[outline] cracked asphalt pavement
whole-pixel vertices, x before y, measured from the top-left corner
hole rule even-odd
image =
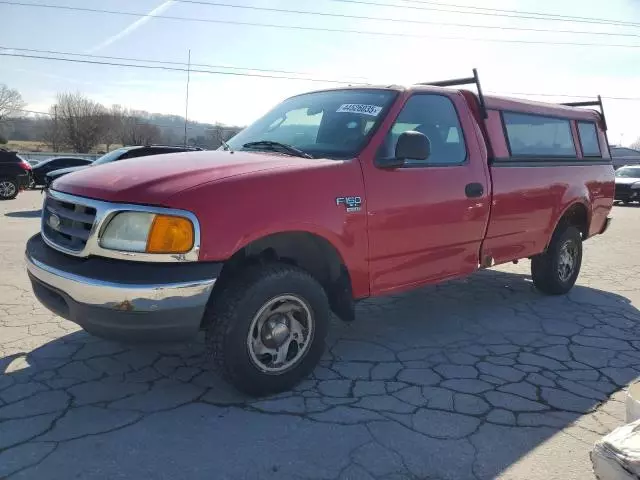
[[[583,270],[575,289],[566,297],[546,297],[533,290],[527,261],[477,273],[466,279],[360,303],[355,323],[333,322],[326,355],[312,376],[291,392],[257,400],[240,395],[210,370],[200,339],[188,344],[137,347],[99,340],[42,308],[32,295],[24,269],[23,250],[27,238],[38,230],[41,196],[36,192],[24,192],[15,200],[0,204],[0,478],[21,479],[179,479],[475,479],[594,479],[588,454],[594,441],[624,422],[624,388],[638,376],[640,369],[640,207],[615,207],[611,231],[586,243]]]

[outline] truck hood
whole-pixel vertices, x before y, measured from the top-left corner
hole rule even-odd
[[[55,190],[71,194],[109,201],[143,204],[163,205],[168,198],[180,192],[205,183],[209,183],[240,175],[254,175],[263,171],[276,169],[297,168],[305,164],[316,165],[324,160],[309,159],[259,152],[202,151],[166,154],[83,168],[57,179],[52,186]]]

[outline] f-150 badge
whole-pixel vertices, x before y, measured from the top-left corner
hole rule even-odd
[[[361,211],[362,199],[360,196],[350,196],[346,197],[336,197],[336,206],[344,205],[348,213]]]

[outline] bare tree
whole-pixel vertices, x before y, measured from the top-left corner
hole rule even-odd
[[[156,143],[160,140],[162,133],[158,127],[149,123],[136,114],[137,112],[133,111],[127,113],[123,118],[120,138],[123,145],[147,145]]]
[[[223,142],[227,141],[238,133],[241,129],[237,127],[231,127],[216,123],[213,127],[208,129],[206,132],[206,146],[213,149],[221,146]]]
[[[168,145],[180,145],[183,141],[183,137],[174,130],[170,128],[163,128],[161,136],[159,142]]]
[[[110,149],[111,145],[116,143],[122,138],[123,123],[125,115],[125,110],[119,105],[113,105],[109,110],[105,112],[101,120],[102,124],[102,133],[101,140],[105,145],[107,153]]]
[[[640,150],[640,136],[636,141],[632,143],[630,147],[637,150]]]
[[[21,95],[16,89],[10,89],[6,84],[0,84],[0,124],[9,117],[14,115],[22,109],[26,104],[23,100]]]
[[[100,104],[91,100],[79,93],[65,93],[57,95],[57,113],[65,141],[76,151],[82,153],[87,153],[99,143],[104,127],[103,116],[105,112],[105,108]]]
[[[64,144],[64,134],[62,126],[58,116],[58,108],[56,104],[50,108],[50,114],[49,118],[43,119],[43,123],[42,138],[47,145],[55,152],[59,152]]]

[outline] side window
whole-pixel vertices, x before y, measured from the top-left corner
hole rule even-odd
[[[66,168],[75,166],[71,164],[69,160],[65,159],[60,159],[62,160],[56,160],[49,162],[46,166],[46,167],[49,171],[53,170]]]
[[[407,131],[414,130],[424,134],[429,138],[431,146],[431,154],[427,160],[407,160],[406,164],[410,166],[447,165],[458,165],[464,162],[466,158],[466,150],[462,131],[454,105],[448,97],[442,95],[426,94],[417,94],[409,98],[389,132],[382,147],[378,153],[379,157],[390,157],[395,155],[395,148],[399,135]]]
[[[549,157],[568,156],[577,156],[569,120],[545,116],[507,112],[502,113],[510,151],[512,156],[545,156]]]
[[[180,150],[178,149],[156,148],[150,148],[148,149],[144,149],[142,153],[138,156],[153,156],[161,154],[173,153],[180,152]]]
[[[122,160],[127,159],[136,158],[149,155],[152,154],[151,149],[147,148],[135,148],[137,149],[130,150],[116,160]]]
[[[68,168],[78,166],[78,165],[74,159],[67,159],[61,162],[61,167],[59,168]]]
[[[79,159],[79,158],[77,159],[71,159],[70,162],[70,166],[82,166],[87,165],[87,161],[83,159]]]
[[[602,156],[600,149],[596,127],[595,123],[591,122],[577,122],[579,135],[584,157],[596,157],[601,158]]]

